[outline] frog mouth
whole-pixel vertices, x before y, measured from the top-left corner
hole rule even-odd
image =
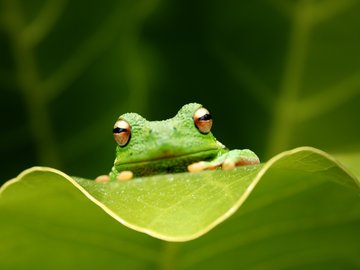
[[[187,166],[195,162],[202,161],[207,161],[217,156],[219,149],[207,149],[200,151],[186,153],[178,155],[166,153],[158,157],[145,160],[136,160],[129,162],[115,162],[115,165],[118,171],[126,170],[130,170],[134,172],[149,171],[149,170],[155,173],[178,171],[187,171]],[[154,174],[148,172],[147,174]]]

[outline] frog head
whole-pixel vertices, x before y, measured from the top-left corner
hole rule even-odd
[[[186,171],[187,165],[200,160],[209,160],[215,157],[225,146],[218,142],[211,132],[212,121],[210,113],[200,104],[195,103],[191,103],[183,106],[173,118],[161,121],[149,121],[138,114],[134,113],[128,113],[121,115],[115,123],[113,131],[114,137],[118,144],[116,151],[116,158],[114,164],[114,168],[118,171],[128,170],[133,171],[135,175],[148,175],[161,173],[178,172]]]

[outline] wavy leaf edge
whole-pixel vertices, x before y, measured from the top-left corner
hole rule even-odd
[[[50,172],[61,176],[69,182],[86,196],[87,198],[98,206],[110,216],[123,225],[136,231],[147,234],[153,237],[170,242],[183,242],[193,240],[205,234],[218,225],[227,219],[237,211],[246,200],[262,178],[272,166],[282,159],[293,154],[304,151],[315,153],[329,160],[335,164],[357,183],[360,188],[360,182],[358,178],[340,162],[336,158],[321,150],[310,146],[303,146],[279,153],[263,164],[263,166],[255,176],[253,182],[249,185],[244,193],[243,193],[235,204],[206,227],[191,235],[179,237],[168,236],[143,227],[135,225],[123,219],[117,214],[115,213],[104,204],[95,198],[84,188],[70,176],[63,172],[50,167],[36,166],[27,169],[23,171],[16,177],[4,183],[0,188],[0,200],[3,192],[9,187],[21,181],[24,176],[34,171]]]

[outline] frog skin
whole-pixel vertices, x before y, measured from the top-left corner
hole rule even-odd
[[[247,149],[241,150],[229,150],[214,137],[210,130],[212,126],[213,121],[210,114],[201,104],[195,103],[191,103],[183,106],[173,118],[161,121],[148,121],[137,113],[126,113],[120,116],[116,122],[113,131],[114,137],[118,145],[116,149],[116,158],[113,166],[108,176],[101,176],[97,178],[97,182],[105,182],[111,180],[128,180],[135,177],[172,173],[187,172],[185,171],[195,172],[214,169],[220,167],[224,170],[234,169],[237,166],[259,164],[259,159],[255,153]]]

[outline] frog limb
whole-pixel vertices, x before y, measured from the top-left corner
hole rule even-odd
[[[238,166],[259,164],[260,163],[259,159],[256,155],[255,153],[248,149],[240,150],[235,149],[228,152],[225,159],[222,164],[222,169],[225,170],[229,170],[234,168]]]
[[[188,167],[188,171],[192,172],[196,172],[204,170],[211,170],[221,166],[223,170],[229,170],[235,168],[236,166],[251,165],[257,164],[260,162],[258,158],[255,153],[247,149],[239,150],[235,149],[221,154],[216,158],[212,161],[208,162],[209,161],[202,161],[191,164]]]

